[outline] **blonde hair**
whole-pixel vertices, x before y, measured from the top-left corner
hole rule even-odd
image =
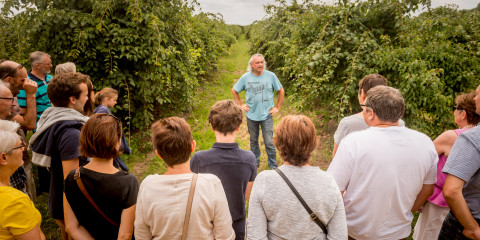
[[[63,73],[76,72],[76,67],[74,63],[70,62],[65,62],[67,63],[60,64],[56,66],[55,70],[55,74]]]
[[[100,105],[101,105],[103,100],[106,98],[113,98],[116,96],[118,96],[118,91],[112,88],[107,87],[105,88],[104,88],[100,91],[95,94],[95,104]]]

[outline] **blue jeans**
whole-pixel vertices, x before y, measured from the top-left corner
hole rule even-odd
[[[277,167],[276,160],[276,149],[273,143],[273,119],[271,114],[269,114],[266,120],[260,121],[254,121],[247,118],[247,123],[248,129],[250,136],[250,147],[256,158],[257,164],[259,164],[260,156],[261,155],[258,141],[260,126],[261,128],[264,142],[268,158],[268,166],[272,169]]]

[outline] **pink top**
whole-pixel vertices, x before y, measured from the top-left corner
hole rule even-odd
[[[446,156],[442,154],[440,156],[439,154],[439,159],[437,167],[437,180],[434,186],[434,191],[433,193],[428,200],[433,203],[441,207],[448,207],[446,201],[443,196],[442,191],[445,181],[447,174],[443,173],[442,170],[447,160],[447,156]],[[454,131],[456,132],[457,136],[466,131],[470,129],[466,128],[464,129],[455,129]]]

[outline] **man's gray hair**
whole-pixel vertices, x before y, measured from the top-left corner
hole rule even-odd
[[[401,93],[396,89],[391,87],[385,86],[377,86],[370,89],[367,93],[366,99],[365,103],[366,107],[371,108],[378,117],[380,121],[387,122],[392,122],[394,123],[401,119],[405,111],[405,105],[403,97]]]
[[[20,136],[16,133],[20,125],[16,122],[4,120],[0,120],[0,137],[3,141],[0,141],[0,153],[3,153],[10,154],[15,146],[17,141],[20,140]]]
[[[50,55],[44,52],[39,51],[35,51],[35,52],[30,53],[29,58],[32,69],[34,68],[35,64],[40,62],[42,61],[42,57],[46,55],[46,56],[50,57]]]
[[[63,63],[56,66],[55,70],[55,74],[63,73],[67,73],[71,72],[75,73],[76,71],[76,67],[74,63],[72,62],[65,62],[67,63]]]
[[[263,55],[258,53],[257,54],[253,54],[250,59],[248,63],[247,69],[247,73],[248,72],[252,71],[251,64],[253,62],[253,58],[256,57],[262,57],[262,58],[264,61],[264,69],[268,68],[267,67],[267,64]]]

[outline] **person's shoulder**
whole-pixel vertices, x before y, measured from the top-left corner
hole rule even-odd
[[[108,109],[109,108],[103,105],[99,105],[96,109],[95,107],[94,113],[96,114],[97,113],[103,113],[110,114],[110,110]]]
[[[360,124],[360,123],[364,124],[365,122],[362,116],[356,115],[358,114],[355,114],[348,116],[341,119],[339,125],[341,124],[345,125],[354,124]]]

